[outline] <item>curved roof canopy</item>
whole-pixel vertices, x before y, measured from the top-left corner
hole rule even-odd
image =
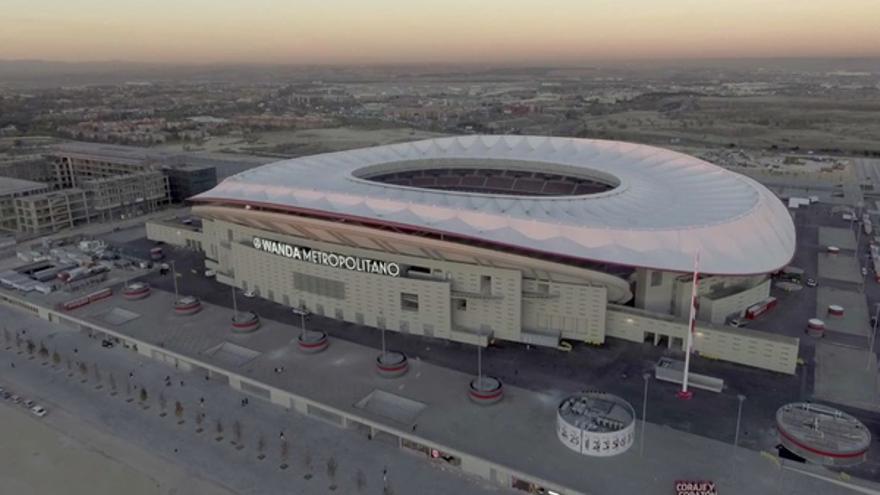
[[[775,271],[789,263],[795,248],[795,228],[786,207],[768,189],[753,180],[691,156],[655,147],[620,142],[554,137],[516,136],[458,136],[309,156],[265,165],[231,176],[211,190],[191,198],[195,202],[249,204],[392,224],[449,234],[561,256],[606,263],[684,272],[692,270],[695,252],[700,251],[702,272],[713,274],[755,274]],[[462,187],[482,179],[473,176],[450,186],[446,179],[414,179],[419,175],[430,175],[448,169],[450,174],[494,176],[494,188]],[[532,181],[503,192],[503,186],[519,179]],[[564,184],[586,183],[603,186],[581,189]],[[406,178],[394,184],[394,177]]]

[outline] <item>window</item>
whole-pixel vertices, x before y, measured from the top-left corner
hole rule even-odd
[[[419,311],[419,298],[418,294],[408,293],[401,293],[401,309],[405,311]]]
[[[467,309],[467,301],[468,300],[464,299],[457,298],[452,300],[454,309],[460,311],[466,311]]]
[[[651,272],[651,276],[650,287],[654,287],[658,286],[662,284],[662,277],[663,273],[660,271],[653,271]]]
[[[487,294],[491,292],[492,280],[491,276],[484,276],[486,275],[480,277],[480,293]]]
[[[343,282],[317,276],[299,273],[294,273],[294,287],[296,290],[331,298],[338,299],[345,299],[345,285]]]
[[[536,290],[537,288],[536,292],[543,295],[548,295],[549,293],[549,284],[547,283],[537,283]]]

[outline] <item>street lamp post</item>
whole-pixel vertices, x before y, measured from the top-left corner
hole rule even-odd
[[[737,394],[738,404],[738,408],[736,425],[735,432],[734,443],[734,447],[738,447],[738,439],[740,430],[742,409],[743,407],[743,403],[746,398],[746,396],[742,394]]]
[[[170,263],[172,271],[173,284],[175,296],[175,302],[179,300],[179,292],[176,269],[175,260],[171,260]]]
[[[742,410],[743,406],[746,396],[742,394],[738,394],[737,397],[738,401],[738,405],[737,418],[733,446],[734,444],[734,457],[732,465],[733,477],[737,476],[736,475],[737,469],[737,463],[739,458],[738,445],[738,439],[740,431]]]
[[[380,327],[381,335],[382,356],[381,360],[386,361],[387,359],[386,355],[386,351],[385,324],[384,315],[381,308],[379,314],[380,321],[378,322]]]
[[[643,456],[644,451],[644,447],[646,439],[645,433],[646,419],[647,405],[648,391],[648,387],[651,376],[651,372],[644,372],[642,376],[644,381],[644,387],[643,402],[641,427],[640,442],[640,456]]]
[[[305,340],[306,330],[305,317],[308,313],[307,306],[303,305],[298,308],[293,308],[292,312],[300,316],[301,322],[301,340]]]
[[[871,365],[871,357],[874,352],[874,347],[876,339],[876,335],[878,323],[878,320],[880,320],[880,303],[875,303],[875,312],[872,330],[869,347],[866,360],[866,370],[869,370]]]
[[[233,305],[234,319],[237,320],[238,318],[238,314],[236,296],[236,289],[233,285],[232,290],[232,299]]]

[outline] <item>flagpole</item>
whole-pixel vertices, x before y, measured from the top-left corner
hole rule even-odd
[[[689,322],[687,336],[685,360],[682,387],[677,396],[681,399],[690,399],[693,394],[688,390],[689,370],[690,359],[693,348],[693,337],[696,325],[697,300],[700,254],[698,250],[695,255],[692,288]]]

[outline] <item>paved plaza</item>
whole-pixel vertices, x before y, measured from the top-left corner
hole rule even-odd
[[[824,248],[831,246],[835,246],[843,250],[849,250],[851,251],[856,249],[856,237],[852,229],[846,228],[827,227],[823,226],[818,228],[818,238],[820,246]]]
[[[188,319],[169,313],[172,295],[158,291],[145,300],[132,302],[116,297],[74,313],[77,317],[96,318],[110,308],[119,307],[142,315],[121,325],[117,330],[149,342],[161,342],[167,349],[201,360],[212,359],[201,352],[223,342],[231,342],[261,354],[240,367],[240,373],[259,382],[287,390],[338,409],[355,412],[357,402],[377,390],[427,405],[405,425],[376,413],[370,419],[399,435],[471,453],[586,493],[655,493],[658,487],[671,487],[676,478],[716,479],[723,490],[735,493],[851,493],[850,489],[829,482],[822,478],[834,474],[818,470],[819,479],[781,468],[756,452],[648,422],[643,457],[636,447],[618,457],[600,460],[585,458],[566,449],[555,436],[555,408],[561,398],[575,390],[552,390],[540,393],[508,386],[504,402],[492,407],[475,406],[466,399],[465,388],[471,376],[417,361],[405,377],[395,380],[380,379],[373,371],[376,350],[334,339],[326,353],[312,356],[299,355],[289,343],[298,331],[293,327],[275,322],[264,322],[264,327],[252,335],[235,335],[227,330],[229,310],[208,305],[201,313]],[[143,383],[141,367],[151,369],[150,375],[160,375],[169,368],[118,349],[103,351],[91,339],[95,352],[138,361],[135,381]],[[26,325],[45,327],[54,335],[51,342],[61,345],[60,334],[66,339],[83,339],[82,334],[59,329],[44,322],[29,321]],[[211,401],[232,402],[222,410],[241,411],[234,398],[240,394],[226,388],[226,399],[217,396],[223,392],[214,388]],[[204,378],[200,373],[179,374],[180,378],[201,388]],[[368,442],[361,434],[337,432],[345,442]],[[284,414],[284,422],[316,423],[298,415]],[[194,461],[194,466],[207,471],[217,460]],[[284,411],[264,402],[259,409]],[[749,477],[735,476],[734,469],[751,473]],[[170,395],[185,391],[176,387],[167,390]],[[297,431],[312,431],[312,427],[299,426]],[[153,376],[149,383],[161,383],[161,378]],[[338,439],[325,441],[332,445],[340,445]],[[357,464],[353,458],[339,464]],[[780,475],[786,480],[781,491]],[[14,311],[4,308],[7,317]],[[283,367],[283,374],[272,371]]]
[[[818,288],[817,292],[816,317],[824,321],[828,330],[868,338],[870,330],[870,317],[864,293],[860,292],[823,286]],[[833,316],[829,314],[828,309],[829,305],[838,305],[844,308],[844,316]]]
[[[862,349],[828,343],[818,343],[816,349],[815,396],[820,399],[853,407],[875,411],[880,410],[880,401],[878,397],[877,360],[875,355],[869,356],[867,349]]]
[[[825,279],[856,284],[862,283],[863,279],[858,261],[855,256],[842,253],[833,255],[823,251],[818,252],[818,275],[820,279]]]
[[[107,457],[115,458],[152,480],[156,494],[262,494],[290,493],[306,495],[331,493],[329,486],[335,483],[339,494],[358,494],[356,475],[362,471],[366,493],[381,493],[382,473],[387,468],[389,482],[397,494],[417,493],[427,495],[505,493],[459,471],[401,451],[396,447],[298,414],[250,396],[246,407],[240,401],[247,396],[216,380],[206,380],[201,375],[183,372],[118,346],[105,350],[95,338],[0,305],[0,319],[12,330],[26,330],[26,336],[59,352],[61,358],[58,366],[37,356],[33,359],[4,342],[0,348],[0,385],[29,397],[46,406],[50,413],[41,422],[75,439],[77,443],[102,457],[108,470]],[[288,469],[281,470],[281,431],[289,443]],[[326,462],[333,456],[339,466],[334,482],[326,474]],[[233,424],[240,423],[242,450],[230,443],[235,437]],[[12,435],[14,422],[0,424],[2,438]],[[52,469],[53,474],[75,482],[70,471]],[[142,407],[138,396],[141,386],[147,390],[146,408]],[[196,415],[204,412],[203,432],[197,433]],[[265,438],[264,459],[259,461],[259,437]],[[222,422],[224,440],[217,442],[216,423]],[[77,370],[76,361],[88,364],[88,371],[84,376]],[[174,411],[177,400],[182,404],[181,425]],[[24,491],[18,493],[77,493],[66,491]],[[165,417],[161,416],[160,392],[166,401]],[[45,486],[19,473],[22,482]],[[116,484],[112,493],[130,493]],[[94,364],[99,366],[100,378],[94,374]],[[38,448],[41,452],[51,447],[50,443]],[[214,492],[199,486],[217,486]],[[43,453],[46,459],[62,458]],[[68,370],[67,360],[72,362],[72,372]],[[132,495],[140,494],[133,485]],[[115,381],[117,394],[111,394]]]

